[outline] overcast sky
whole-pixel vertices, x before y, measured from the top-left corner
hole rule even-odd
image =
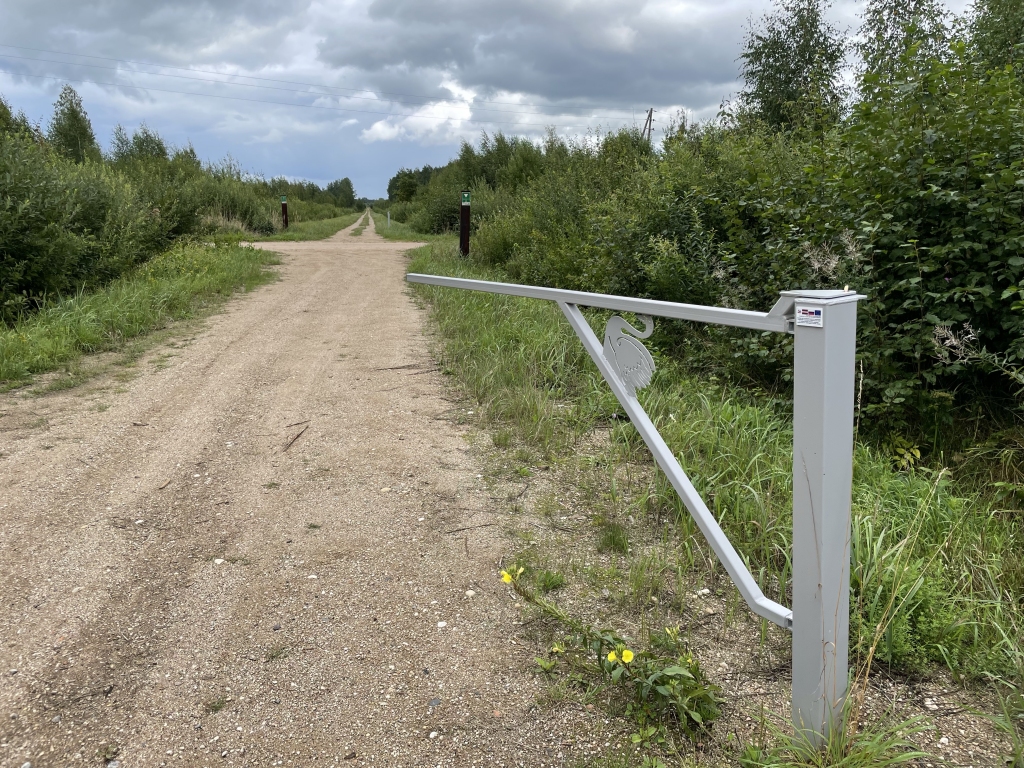
[[[681,109],[696,119],[715,115],[721,101],[737,90],[737,60],[747,21],[766,12],[771,0],[336,0],[183,0],[158,4],[127,0],[39,0],[0,3],[0,94],[34,120],[47,121],[60,86],[69,82],[79,91],[104,149],[116,123],[132,129],[144,121],[175,145],[191,142],[202,158],[216,160],[231,154],[245,169],[269,176],[283,175],[325,183],[348,175],[362,197],[383,196],[388,178],[399,168],[448,162],[463,139],[475,141],[483,130],[540,136],[548,125],[568,136],[640,122],[647,107],[656,108],[656,131]],[[858,1],[837,0],[831,12],[839,26],[857,26]],[[946,0],[948,8],[961,13],[969,0]]]

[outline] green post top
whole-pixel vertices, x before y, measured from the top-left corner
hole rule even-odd
[[[464,191],[460,194],[462,194],[462,205],[470,205],[470,191]]]
[[[281,195],[280,200],[281,203],[284,204],[287,202],[286,196],[285,195]]]

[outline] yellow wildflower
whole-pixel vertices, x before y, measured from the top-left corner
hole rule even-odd
[[[616,651],[612,650],[607,656],[607,660],[610,662],[615,662],[619,659]]]
[[[621,656],[623,663],[628,664],[633,660],[634,656],[633,652],[628,649],[624,649]]]
[[[508,572],[502,569],[501,574],[501,578],[503,582],[507,584],[511,583],[513,579],[512,575]]]

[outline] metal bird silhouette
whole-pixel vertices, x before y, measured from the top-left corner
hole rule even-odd
[[[649,385],[655,370],[655,364],[650,353],[637,339],[646,339],[652,334],[654,327],[651,317],[644,315],[637,315],[644,323],[645,329],[642,333],[616,314],[610,318],[606,327],[603,352],[606,359],[617,371],[620,380],[631,395],[635,396],[636,391]]]

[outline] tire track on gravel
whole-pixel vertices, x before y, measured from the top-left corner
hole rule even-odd
[[[118,762],[120,766],[283,765],[560,765],[590,751],[603,740],[601,719],[577,710],[538,711],[533,703],[546,686],[527,671],[534,653],[511,638],[519,615],[494,573],[502,542],[494,528],[477,528],[454,540],[440,530],[500,509],[490,501],[462,428],[436,418],[448,410],[422,331],[424,317],[405,293],[403,245],[378,238],[371,224],[360,238],[343,231],[326,241],[265,244],[284,255],[281,281],[233,301],[163,367],[151,366],[126,385],[107,377],[75,390],[32,399],[10,392],[0,403],[0,765],[39,767]]]

